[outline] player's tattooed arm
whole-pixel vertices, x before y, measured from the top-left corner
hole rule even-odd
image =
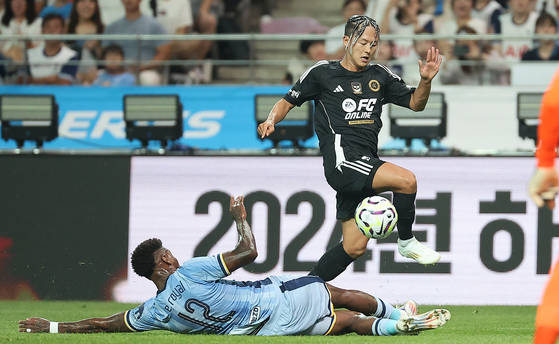
[[[247,215],[244,205],[244,197],[240,196],[235,199],[231,195],[230,204],[230,213],[236,224],[239,239],[234,250],[223,253],[222,257],[229,271],[232,272],[237,269],[254,261],[258,255],[256,247],[256,243],[251,229],[246,219]]]
[[[86,333],[109,332],[133,332],[125,325],[125,312],[118,313],[106,318],[94,318],[86,319],[74,322],[65,322],[55,323],[43,318],[29,318],[19,321],[19,332],[27,332],[34,333],[38,332],[49,333]]]
[[[266,121],[260,124],[257,129],[258,134],[263,138],[270,135],[271,133],[275,131],[275,124],[279,123],[286,117],[288,112],[295,106],[282,98],[275,104],[271,111]]]

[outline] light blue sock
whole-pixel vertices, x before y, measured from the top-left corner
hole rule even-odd
[[[375,297],[375,298],[377,302],[377,309],[374,314],[375,317],[395,320],[399,320],[402,316],[402,311],[398,309],[395,309],[391,304],[385,303],[382,299]]]
[[[388,319],[377,319],[373,322],[372,327],[372,331],[373,335],[378,336],[391,336],[400,334],[396,327],[397,322],[396,320]]]

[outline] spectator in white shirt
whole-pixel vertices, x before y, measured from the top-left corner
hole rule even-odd
[[[0,0],[0,18],[4,15],[5,11],[5,0]]]
[[[22,70],[22,74],[27,74],[27,84],[60,85],[70,85],[74,83],[78,68],[79,59],[77,53],[73,50],[65,46],[62,40],[45,40],[44,44],[27,51],[27,59],[28,65]],[[42,34],[63,34],[65,29],[65,20],[60,14],[50,14],[43,17],[42,30]],[[18,82],[23,83],[24,79],[23,75],[20,75]]]
[[[474,0],[451,0],[451,5],[454,16],[455,19],[444,22],[441,26],[439,33],[455,33],[460,28],[464,26],[470,27],[479,33],[488,33],[488,28],[487,24],[484,20],[473,17]]]
[[[3,35],[41,35],[41,26],[42,20],[37,15],[35,11],[34,0],[7,0],[8,2],[1,20],[0,30]],[[21,61],[23,57],[24,42],[19,40],[14,40],[10,41],[0,41],[0,45],[3,55],[8,58],[15,61]],[[37,46],[38,41],[28,44],[28,49]]]
[[[369,0],[367,4],[367,9],[366,7],[365,15],[370,17],[374,19],[381,28],[383,22],[385,10],[388,5],[390,1],[391,0]]]
[[[403,1],[397,0],[391,0],[386,8],[383,23],[381,28],[381,32],[386,33],[404,35],[412,35],[421,32],[426,32],[433,33],[434,28],[433,19],[433,15],[422,13],[421,8],[422,3],[421,0],[407,0]],[[417,63],[417,56],[414,51],[413,40],[409,39],[394,40],[394,55],[397,60],[401,62],[407,62],[411,60]]]
[[[193,19],[190,0],[155,0],[155,10],[156,18],[165,28],[169,34],[184,35],[192,33],[193,25]],[[172,54],[179,59],[188,59],[192,57],[193,53],[200,49],[201,41],[181,40],[171,41],[171,50]]]
[[[99,9],[100,7],[102,21],[105,27],[120,19],[125,16],[125,10],[123,5],[120,0],[99,0]],[[153,16],[153,12],[150,6],[150,0],[141,0],[140,6],[140,10],[143,15]]]
[[[555,0],[537,0],[535,6],[534,10],[538,13],[542,13],[542,10],[544,10],[551,15],[556,19],[558,18],[559,5],[559,1]]]
[[[442,34],[447,34],[456,33],[461,27],[468,27],[480,34],[484,34],[488,32],[487,24],[484,20],[472,17],[472,13],[474,6],[474,0],[451,0],[451,6],[454,17],[452,20],[448,20],[442,23],[437,33]],[[454,40],[440,40],[440,48],[443,55],[448,55],[451,49],[454,44]]]
[[[488,32],[494,32],[495,23],[498,21],[498,17],[504,12],[504,8],[495,0],[478,0],[475,2],[475,6],[472,12],[472,17],[481,19],[486,23],[488,28]]]
[[[535,4],[535,0],[509,0],[509,4],[510,12],[505,14],[500,15],[495,30],[495,34],[512,35],[517,35],[526,36],[526,39],[507,39],[493,45],[495,50],[499,51],[506,61],[514,62],[521,61],[522,55],[527,51],[533,48],[533,40],[531,37],[535,32],[535,24],[539,14],[533,10]]]

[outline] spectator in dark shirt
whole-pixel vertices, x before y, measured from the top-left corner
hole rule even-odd
[[[522,56],[522,61],[555,61],[559,60],[559,46],[554,39],[541,39],[539,42],[538,47],[528,51]],[[543,10],[536,22],[535,34],[546,34],[553,35],[557,34],[557,23],[554,17],[549,13]]]
[[[104,25],[102,24],[98,0],[75,0],[70,16],[67,33],[72,34],[102,34],[104,30]],[[76,41],[68,42],[69,46],[79,54],[81,63],[78,72],[77,78],[79,83],[87,85],[94,81],[97,77],[97,65],[96,60],[100,59],[102,48],[99,40],[80,40]]]
[[[83,35],[90,34],[102,34],[104,31],[104,26],[102,22],[98,0],[75,0],[70,16],[67,33],[70,34],[79,34]],[[100,57],[102,49],[98,40],[91,40],[87,41],[81,40],[74,43],[80,48],[87,48],[96,57]]]

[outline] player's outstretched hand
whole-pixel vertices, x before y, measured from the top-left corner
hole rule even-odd
[[[555,166],[550,168],[537,168],[537,169],[529,184],[529,192],[532,199],[538,207],[542,207],[546,205],[552,210],[555,206],[555,199],[558,189],[558,175]]]
[[[246,220],[247,215],[246,210],[244,204],[244,196],[240,196],[235,199],[234,196],[231,196],[230,201],[230,213],[235,222],[238,222]]]
[[[272,122],[268,121],[265,121],[258,126],[257,131],[261,138],[264,138],[268,136],[275,131],[275,126]]]
[[[26,320],[19,321],[19,332],[30,332],[34,333],[39,332],[50,332],[50,321],[46,319],[42,318],[26,318]]]
[[[420,60],[418,60],[419,65],[419,69],[421,78],[425,81],[431,81],[435,76],[439,72],[442,61],[442,55],[440,55],[439,49],[435,49],[435,47],[431,47],[428,51],[426,59],[425,64]]]

